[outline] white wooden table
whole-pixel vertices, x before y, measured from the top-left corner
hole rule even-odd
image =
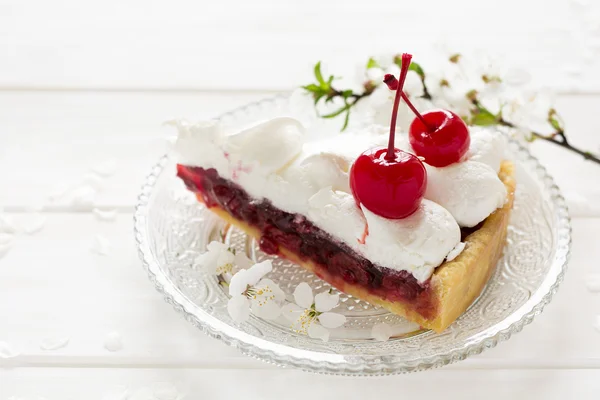
[[[189,399],[317,399],[389,397],[512,398],[598,398],[600,394],[600,333],[593,327],[600,310],[600,297],[586,288],[591,275],[600,273],[600,168],[550,144],[535,142],[531,149],[554,176],[570,202],[573,228],[573,250],[569,272],[554,301],[532,325],[495,349],[447,368],[413,375],[366,379],[314,375],[261,363],[206,337],[177,315],[152,288],[139,263],[132,235],[132,211],[139,186],[152,165],[165,150],[164,138],[170,131],[160,123],[174,117],[205,119],[242,104],[285,90],[310,79],[310,63],[323,57],[339,69],[374,52],[396,49],[404,33],[407,49],[424,49],[443,33],[450,43],[472,46],[492,43],[515,63],[528,64],[538,79],[561,92],[557,107],[564,117],[571,140],[586,149],[600,150],[597,115],[600,105],[598,12],[600,7],[582,1],[553,6],[540,2],[505,1],[496,18],[483,22],[474,18],[486,9],[477,1],[421,1],[382,13],[386,1],[304,2],[176,2],[170,5],[147,2],[103,2],[91,7],[75,1],[44,2],[0,0],[0,203],[6,216],[20,223],[35,215],[46,218],[41,232],[15,235],[7,253],[0,260],[0,339],[20,354],[16,358],[0,358],[0,399],[173,399],[178,397]],[[81,183],[96,165],[115,159],[119,172],[103,179],[94,203],[74,211],[64,199],[50,203],[46,198],[60,186]],[[430,16],[430,31],[409,35],[421,26],[404,15],[418,12],[417,3],[441,13]],[[122,337],[123,349],[111,352],[105,348],[106,335],[114,330]],[[98,234],[111,242],[106,256],[91,251]],[[118,212],[114,221],[101,221],[91,212],[94,207]],[[39,346],[54,338],[70,339],[65,347],[45,351]],[[449,22],[442,14],[453,9],[465,10]],[[547,16],[532,25],[532,15],[540,15],[542,6]],[[570,51],[571,60],[561,60],[559,51]],[[355,26],[340,37],[344,25]],[[512,31],[505,31],[509,17]]]

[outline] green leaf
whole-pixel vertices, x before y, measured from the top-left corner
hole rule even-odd
[[[412,61],[409,67],[409,71],[413,71],[417,73],[422,79],[425,77],[425,74],[421,66],[418,64]]]
[[[564,130],[564,129],[559,121],[557,111],[553,108],[549,110],[548,115],[548,119],[547,119],[550,124],[556,131],[561,132]]]
[[[471,120],[470,121],[472,125],[483,126],[488,126],[495,125],[499,122],[496,116],[485,108],[479,108],[472,112]]]
[[[321,68],[321,63],[320,61],[315,65],[314,70],[314,74],[318,82],[322,88],[327,88],[328,86],[327,81],[326,83],[322,75]]]
[[[302,86],[302,88],[309,92],[316,93],[320,92],[322,90],[321,87],[315,84],[310,84],[308,85]]]
[[[371,56],[368,61],[366,65],[366,69],[375,68],[381,68],[380,64],[373,58]]]
[[[316,106],[320,99],[324,96],[326,95],[323,93],[318,93],[320,94],[315,93],[313,96],[314,98],[314,102],[315,106]]]
[[[353,91],[351,89],[349,90],[344,90],[342,93],[343,98],[346,99],[352,96],[353,95]]]
[[[329,114],[321,115],[322,118],[328,119],[333,118],[341,114],[345,111],[349,109],[349,106],[347,105]]]

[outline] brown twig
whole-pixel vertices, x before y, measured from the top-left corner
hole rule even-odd
[[[530,134],[537,139],[539,139],[555,144],[582,156],[587,160],[600,164],[600,158],[597,157],[590,152],[582,150],[581,149],[571,145],[566,136],[563,130],[557,130],[556,132],[546,135],[534,131],[530,131]],[[510,122],[501,118],[498,120],[498,124],[507,127],[512,128],[516,128],[516,126]]]

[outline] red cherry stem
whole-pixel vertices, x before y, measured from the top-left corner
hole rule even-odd
[[[428,124],[428,123],[412,103],[406,94],[402,91],[401,95],[403,100],[404,100],[410,109],[421,121],[430,133],[434,132],[435,128]],[[388,87],[391,90],[397,90],[398,86],[398,80],[391,74],[386,74],[383,81]]]
[[[386,154],[385,159],[389,161],[395,161],[395,145],[395,134],[397,114],[401,96],[402,98],[403,91],[402,91],[411,61],[413,55],[406,53],[402,53],[402,64],[395,98],[393,107],[390,130],[389,141],[388,146],[388,150]]]

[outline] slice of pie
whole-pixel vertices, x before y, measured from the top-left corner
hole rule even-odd
[[[482,291],[502,253],[515,187],[512,163],[503,160],[505,143],[500,133],[483,129],[469,129],[459,116],[448,110],[433,110],[420,114],[405,95],[405,100],[416,115],[405,137],[396,138],[396,117],[412,56],[404,53],[399,80],[387,75],[384,81],[391,90],[396,90],[390,129],[383,131],[376,126],[357,132],[324,137],[305,130],[301,123],[291,118],[276,118],[237,133],[226,132],[217,122],[200,125],[179,124],[179,135],[176,147],[179,154],[178,175],[209,209],[257,239],[263,252],[291,259],[342,291],[385,308],[440,333],[458,318]]]
[[[441,332],[461,315],[480,294],[502,253],[515,187],[513,164],[502,160],[505,144],[501,134],[489,129],[471,129],[469,151],[460,162],[441,168],[426,165],[428,180],[425,196],[416,212],[404,219],[386,219],[358,205],[349,186],[349,172],[353,162],[364,149],[383,144],[387,139],[386,131],[374,126],[365,132],[338,134],[330,137],[312,139],[299,122],[289,118],[278,118],[230,135],[218,123],[196,124],[178,123],[179,135],[176,147],[179,158],[177,173],[184,183],[210,210],[255,238],[264,252],[284,257],[311,271],[341,291],[383,307],[425,327]],[[405,138],[396,138],[396,147],[411,149]]]

